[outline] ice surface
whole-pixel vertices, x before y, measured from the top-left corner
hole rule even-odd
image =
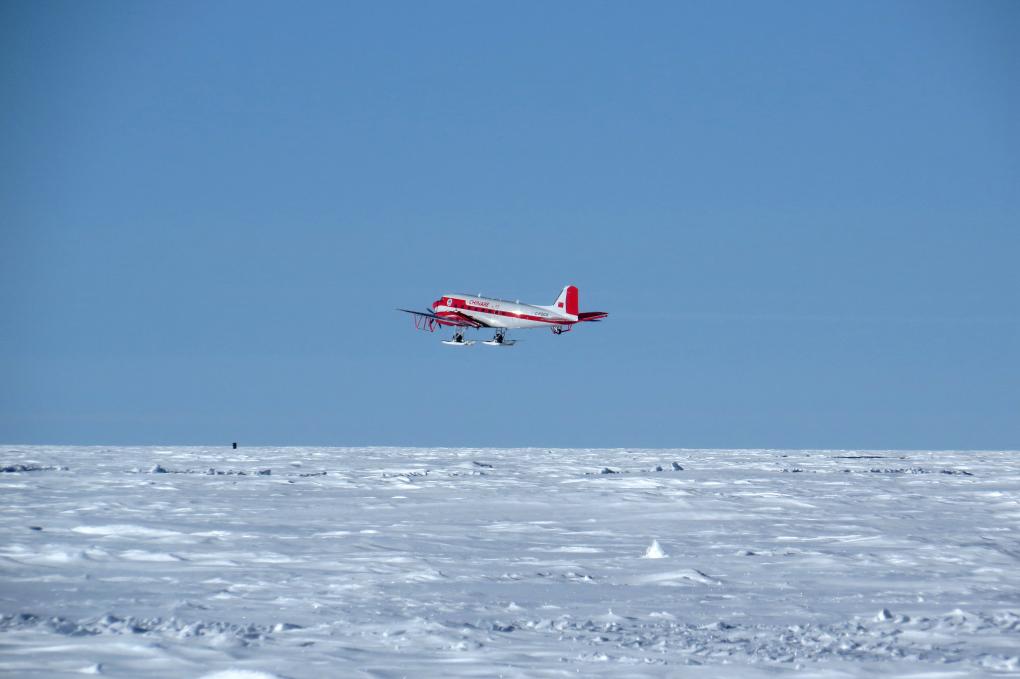
[[[1020,455],[1014,452],[964,452],[318,448],[125,448],[0,446],[0,674],[15,677],[191,677],[252,679],[314,677],[507,677],[612,676],[770,677],[790,671],[805,677],[960,677],[1020,675]]]

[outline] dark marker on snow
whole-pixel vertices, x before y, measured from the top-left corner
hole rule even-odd
[[[237,448],[237,442],[233,442],[232,444],[232,448],[236,450]]]

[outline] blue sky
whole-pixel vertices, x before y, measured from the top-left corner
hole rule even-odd
[[[0,130],[0,440],[20,443],[433,445],[908,448],[1020,448],[1020,7],[1014,2],[485,3],[27,2],[0,5]],[[392,309],[427,305],[444,291],[477,292],[549,305],[567,282],[580,286],[582,309],[610,311],[609,321],[559,337],[531,330],[513,350],[447,348]]]

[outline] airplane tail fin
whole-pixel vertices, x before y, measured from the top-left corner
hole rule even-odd
[[[576,317],[579,313],[579,292],[577,287],[573,285],[567,285],[562,291],[553,306],[553,309],[560,313]]]

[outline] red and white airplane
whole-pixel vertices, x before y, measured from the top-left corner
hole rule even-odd
[[[523,304],[518,301],[511,301],[457,293],[444,295],[431,305],[432,311],[399,310],[414,315],[416,327],[433,332],[437,327],[448,326],[456,328],[452,339],[442,343],[454,346],[470,346],[476,341],[464,339],[464,328],[492,328],[496,331],[493,338],[482,343],[491,346],[512,346],[517,341],[506,338],[508,329],[520,329],[547,327],[558,335],[571,330],[575,324],[585,322],[596,322],[609,316],[604,312],[579,312],[578,287],[567,285],[552,306],[543,306]]]

